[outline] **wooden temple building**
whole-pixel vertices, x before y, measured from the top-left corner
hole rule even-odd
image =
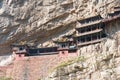
[[[28,55],[31,56],[42,55],[40,56],[45,55],[52,55],[57,54],[57,48],[59,47],[42,47],[44,48],[40,48],[28,49]]]
[[[78,54],[77,46],[76,42],[72,36],[73,35],[67,35],[69,36],[65,36],[61,38],[56,41],[53,42],[56,43],[58,46],[58,51],[60,56],[68,56],[72,55],[73,56],[77,56]]]
[[[28,47],[27,45],[21,45],[17,44],[13,44],[11,45],[13,53],[16,57],[15,56],[16,60],[24,60],[24,57],[28,55],[27,51]]]
[[[108,18],[102,20],[102,22],[106,22],[104,23],[109,22],[115,20],[120,19],[120,7],[114,7],[114,13],[110,13],[108,14]]]
[[[109,13],[107,18],[103,19],[105,18],[103,18],[99,15],[92,16],[81,20],[77,20],[79,21],[77,23],[80,25],[76,26],[76,32],[75,37],[74,35],[76,42],[77,40],[77,46],[79,47],[86,46],[92,44],[98,43],[104,40],[104,38],[108,36],[107,33],[108,33],[107,29],[109,28],[105,25],[109,24],[109,22],[114,21],[118,19],[120,19],[120,7],[114,7],[114,13]]]
[[[78,23],[82,25],[76,27],[76,35],[73,37],[75,37],[77,41],[77,45],[80,47],[92,44],[97,43],[102,41],[104,37],[106,37],[105,32],[104,28],[105,30],[105,25],[102,21],[102,17],[99,15],[95,15],[97,16],[94,16],[87,18],[83,20],[78,20]]]
[[[59,54],[59,56],[64,57],[64,56],[68,56],[70,52],[70,55],[77,56],[77,48],[75,44],[74,46],[73,42],[72,44],[70,40],[70,42],[68,41],[64,41],[66,42],[57,42],[56,44],[60,45],[56,47],[51,47],[37,48],[28,48],[22,47],[22,48],[19,46],[13,46],[13,50],[12,48],[13,52],[14,55],[15,53],[16,59],[17,60],[25,60],[23,59],[27,56],[37,56],[52,55]]]
[[[26,45],[28,44],[21,45],[17,44],[13,44],[12,47],[13,54],[17,55],[16,56],[16,60],[22,60],[26,57],[24,56],[36,56],[40,55],[38,56],[46,55],[50,55],[57,54],[57,47],[48,47],[42,48],[38,48],[31,46]]]

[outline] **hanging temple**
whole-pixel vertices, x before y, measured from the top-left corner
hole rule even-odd
[[[108,17],[107,18],[103,18],[99,15],[97,15],[87,18],[80,20],[77,21],[78,24],[80,24],[80,26],[76,26],[75,31],[74,33],[70,35],[64,36],[61,38],[57,40],[53,41],[56,45],[53,47],[35,48],[37,47],[26,44],[21,45],[17,44],[13,44],[11,45],[12,47],[13,52],[16,56],[16,59],[20,60],[24,58],[26,56],[33,56],[40,55],[38,56],[46,55],[50,55],[59,54],[61,56],[66,56],[75,54],[74,55],[74,56],[78,56],[79,55],[78,52],[78,48],[80,48],[84,46],[87,46],[93,44],[99,43],[105,39],[108,35],[107,36],[106,24],[107,24],[112,21],[116,20],[120,18],[120,7],[114,7],[114,13],[108,13]]]

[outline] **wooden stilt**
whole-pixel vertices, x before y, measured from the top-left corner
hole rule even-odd
[[[100,40],[101,38],[101,31],[100,33]]]

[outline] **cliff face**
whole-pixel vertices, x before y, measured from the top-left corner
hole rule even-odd
[[[118,6],[120,5],[120,1],[118,0],[1,0],[0,3],[0,53],[8,53],[10,48],[9,47],[10,44],[19,42],[23,41],[30,42],[34,43],[39,47],[41,43],[45,46],[49,46],[53,45],[52,40],[60,37],[66,34],[71,34],[74,30],[77,24],[76,22],[77,20],[86,18],[93,15],[100,14],[103,18],[107,18],[107,13],[113,12],[113,8],[114,6]],[[119,47],[120,41],[120,29],[119,24],[120,26],[120,21],[118,20],[117,20],[110,23],[106,24],[106,28],[108,37],[103,42],[96,44],[83,47],[79,49],[80,54],[83,58],[81,61],[81,59],[71,64],[58,68],[53,74],[49,76],[47,80],[88,80],[86,79],[95,80],[119,80],[120,78],[120,71],[119,73],[120,67],[119,68],[120,64],[119,65],[120,59],[120,45]],[[25,68],[17,67],[20,65],[24,65],[24,60],[23,63],[15,63],[14,69],[9,69],[11,70],[7,72],[11,75],[7,75],[9,76],[13,76],[17,75],[16,77],[19,77],[19,74],[22,74],[22,72],[19,72],[21,69],[21,71]],[[34,76],[37,71],[36,77],[37,76],[38,77],[40,73],[39,73],[37,68],[38,66],[32,67],[34,66],[30,65],[32,71],[35,67],[36,68],[36,72],[30,74]],[[35,60],[31,60],[31,64],[33,64]],[[14,71],[12,74],[9,72],[11,72]],[[37,62],[40,63],[42,62]],[[19,73],[17,74],[18,71]]]
[[[82,59],[78,58],[75,62],[73,59],[74,62],[70,64],[69,63],[71,62],[65,63],[68,64],[70,65],[63,65],[59,67],[50,75],[49,76],[46,80],[120,80],[120,53],[118,53],[115,55],[112,53],[107,53],[103,54],[99,53],[96,53],[92,54],[86,54],[90,57],[85,57],[84,55]]]
[[[119,24],[120,26],[120,21],[119,19],[108,23],[106,23],[106,28],[108,37],[102,42],[97,44],[94,44],[80,48],[79,50],[80,56],[77,58],[64,63],[65,64],[60,64],[60,66],[59,66],[51,73],[47,79],[48,80],[120,80],[120,71],[119,73],[120,67],[120,29]]]
[[[119,0],[76,0],[1,0],[0,3],[0,49],[2,50],[0,53],[8,53],[9,51],[9,46],[11,43],[15,43],[23,41],[30,42],[34,43],[39,46],[40,43],[43,43],[44,46],[48,46],[53,45],[52,43],[52,39],[54,39],[66,34],[73,32],[76,24],[76,20],[87,17],[88,16],[99,14],[103,15],[102,16],[102,17],[106,17],[106,13],[111,12],[112,12],[113,5],[114,6],[119,5]]]

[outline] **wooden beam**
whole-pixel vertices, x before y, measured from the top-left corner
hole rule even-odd
[[[97,29],[95,30],[83,33],[81,33],[75,36],[78,37],[79,37],[91,34],[97,33],[102,31],[104,29]]]
[[[101,20],[96,20],[98,21],[94,21],[90,23],[87,23],[77,27],[75,28],[77,29],[89,26],[97,24],[101,22]]]
[[[91,44],[98,43],[104,40],[104,38],[100,39],[87,42],[77,44],[79,45],[77,46],[83,46]]]

